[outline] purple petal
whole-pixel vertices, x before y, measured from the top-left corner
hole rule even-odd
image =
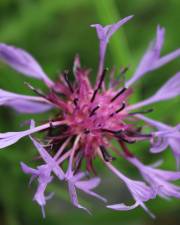
[[[130,206],[123,204],[125,203],[111,205],[107,205],[107,209],[108,208],[115,210],[122,211],[126,211],[134,209],[139,206],[140,206],[154,219],[155,219],[155,215],[149,211],[149,210],[143,203],[139,203],[138,202],[134,203],[134,204]]]
[[[114,210],[121,211],[127,211],[137,208],[139,206],[141,206],[154,220],[155,216],[152,212],[151,214],[151,212],[142,202],[138,202],[138,201],[133,204],[134,205],[129,206],[123,203],[119,204],[107,205],[106,207]]]
[[[46,201],[52,197],[52,193],[48,196],[46,198],[45,193],[45,192],[47,185],[51,182],[53,178],[51,175],[51,171],[52,171],[48,164],[45,164],[40,166],[36,169],[34,169],[30,167],[23,163],[21,163],[21,167],[24,173],[32,175],[31,180],[36,178],[38,179],[38,186],[35,194],[33,200],[35,200],[40,206],[42,210],[43,218],[45,217],[45,212],[44,208],[46,204]]]
[[[138,103],[130,106],[128,108],[129,111],[132,110],[142,107],[143,107],[150,104],[161,101],[167,100],[175,97],[180,95],[180,72],[178,72],[163,85],[154,95],[149,98]]]
[[[143,163],[136,158],[134,157],[127,157],[129,158],[125,158],[134,165],[140,170],[143,172],[146,172],[148,175],[148,173],[152,174],[152,176],[158,177],[162,179],[167,181],[176,180],[180,179],[180,172],[175,171],[171,171],[165,170],[160,169],[149,166],[144,165]]]
[[[100,181],[100,178],[95,177],[95,178],[90,179],[88,180],[78,181],[75,183],[76,187],[83,191],[84,192],[101,200],[105,202],[107,202],[107,200],[103,197],[96,193],[92,191],[91,190],[95,188],[99,185]]]
[[[0,149],[7,147],[15,143],[22,138],[28,135],[29,134],[25,131],[22,131],[18,132],[14,132],[0,133]],[[29,131],[30,133],[32,132],[30,131]]]
[[[62,180],[64,179],[64,173],[62,169],[60,167],[47,151],[45,150],[41,144],[37,142],[34,138],[30,137],[34,145],[38,151],[43,160],[47,163],[48,166],[49,164],[51,169],[59,179]]]
[[[155,103],[155,101],[160,101],[165,100],[176,97],[176,96],[180,95],[180,72],[179,72],[176,74],[170,79],[159,89],[153,97]]]
[[[152,70],[154,70],[159,68],[173,60],[179,57],[180,55],[180,49],[178,49],[162,57],[157,61],[154,63]]]
[[[25,164],[26,163],[21,162],[21,164],[20,162],[21,168],[24,173],[33,175],[37,176],[39,174],[37,170],[30,167]]]
[[[74,175],[73,176],[73,171],[70,172],[72,173],[66,173],[66,177],[67,179],[71,179],[71,181],[75,183],[79,181],[87,176],[87,173],[83,172],[80,172]]]
[[[82,181],[78,181],[77,180],[76,185],[83,188],[84,189],[89,189],[90,190],[96,188],[100,183],[100,178],[95,177],[95,178],[90,179],[88,180]]]
[[[159,129],[159,130],[163,130],[163,131],[167,129],[171,128],[171,127],[159,121],[157,121],[153,119],[151,119],[142,115],[138,114],[137,117],[138,118],[142,120],[155,127]]]
[[[21,113],[32,114],[36,113],[34,114],[45,112],[51,109],[52,109],[52,105],[48,104],[50,105],[47,104],[35,102],[32,101],[32,102],[24,100],[18,99],[17,99],[13,101],[8,101],[7,106],[9,106],[13,108],[17,111]]]
[[[159,153],[165,150],[168,146],[168,140],[165,138],[158,138],[156,141],[152,142],[152,147],[150,149],[151,152],[154,153]]]
[[[74,177],[73,172],[71,169],[71,168],[70,164],[65,175],[65,180],[66,180],[68,184],[68,188],[70,197],[72,204],[76,207],[84,210],[88,212],[89,213],[90,213],[88,209],[79,204],[77,195],[76,191],[76,187],[75,184],[77,180],[82,178],[86,175],[85,174],[81,172],[81,173],[75,175]]]
[[[169,181],[173,180],[177,180],[180,179],[180,172],[169,171],[157,169],[154,169],[154,173],[158,176],[165,180],[171,180]]]
[[[16,47],[4,44],[0,44],[0,59],[4,61],[6,63],[11,67],[17,71],[25,75],[29,76],[42,80],[50,87],[54,86],[53,85],[53,83],[44,72],[40,66],[37,62],[30,54],[23,50],[19,48],[16,48]]]
[[[22,138],[26,136],[30,135],[34,133],[48,128],[51,125],[48,123],[37,127],[34,127],[24,131],[14,132],[12,132],[0,133],[0,149],[6,147],[7,147],[15,143]]]
[[[127,81],[126,86],[128,87],[138,80],[140,78],[145,74],[158,68],[180,56],[180,49],[178,49],[160,58],[160,52],[163,45],[164,39],[164,34],[165,30],[159,26],[157,28],[156,38],[154,42],[152,43],[150,47],[140,61],[140,62],[135,72],[135,73],[129,81]]]
[[[126,185],[127,185],[135,200],[139,202],[144,202],[149,200],[155,198],[156,194],[156,192],[152,190],[149,186],[147,186],[144,182],[138,181],[129,180],[128,183],[126,180]]]
[[[85,193],[94,197],[106,203],[107,201],[107,199],[98,194],[93,191],[87,189],[81,188],[83,187],[78,186],[79,189]]]
[[[164,37],[165,29],[159,26],[157,27],[156,40],[151,43],[150,47],[140,61],[140,62],[137,68],[135,73],[131,79],[126,83],[127,88],[128,87],[146,73],[151,70],[151,68],[154,62],[159,58],[161,49],[163,45],[164,39]]]
[[[179,125],[173,128],[173,127],[167,125],[155,120],[153,120],[142,115],[137,115],[137,118],[141,119],[145,121],[149,124],[157,128],[159,130],[156,132],[154,132],[154,136],[156,137],[155,141],[152,142],[151,152],[156,153],[160,152],[164,150],[168,147],[168,144],[171,147],[176,160],[177,170],[180,166],[180,138]]]
[[[74,183],[73,183],[70,181],[68,181],[68,187],[71,200],[72,204],[76,207],[84,210],[90,214],[91,214],[89,210],[81,205],[79,204],[76,191]]]
[[[123,211],[131,210],[139,206],[139,204],[137,201],[136,203],[132,204],[134,205],[128,206],[123,203],[119,204],[107,205],[107,208],[110,208],[114,210]]]
[[[91,25],[91,27],[95,27],[97,32],[98,38],[102,41],[108,42],[111,37],[120,27],[131,19],[132,19],[133,15],[126,17],[114,24],[108,25],[104,27],[103,26],[99,24],[95,24]]]
[[[145,184],[144,182],[132,180],[127,177],[110,164],[111,163],[105,162],[109,169],[114,173],[125,183],[132,195],[135,201],[135,204],[131,206],[127,206],[123,204],[121,204],[115,205],[115,209],[117,205],[118,206],[117,208],[124,210],[130,210],[132,206],[132,209],[138,206],[139,205],[151,215],[151,214],[147,208],[145,206],[143,202],[147,201],[151,199],[155,198],[156,194],[156,191],[155,191]]]
[[[124,24],[130,20],[133,16],[128,16],[114,24],[108,25],[104,27],[102,25],[98,24],[91,25],[91,27],[95,27],[96,29],[97,34],[100,41],[99,60],[99,66],[97,78],[96,84],[97,84],[103,71],[104,67],[104,62],[105,54],[108,42],[112,35]]]
[[[168,140],[169,144],[172,149],[174,156],[176,160],[177,171],[178,170],[180,170],[180,136],[179,134],[179,139],[171,138]]]
[[[153,168],[156,168],[162,165],[164,161],[165,160],[161,159],[149,165]]]
[[[139,206],[141,206],[154,220],[155,216],[146,206],[144,206],[146,205],[141,202],[136,201],[133,205],[129,206],[123,203],[119,204],[114,204],[105,206],[108,208],[110,208],[114,210],[121,211],[128,211],[133,209]]]
[[[157,194],[164,198],[174,197],[179,198],[180,198],[180,187],[177,186],[169,182],[169,181],[176,180],[180,179],[180,172],[169,171],[158,169],[153,168],[149,166],[146,166],[140,162],[137,158],[128,157],[127,160],[137,167],[144,178],[151,186],[156,192],[157,190]]]
[[[100,182],[100,178],[96,177],[91,179],[85,180],[80,180],[86,177],[86,173],[80,172],[74,176],[72,171],[69,168],[66,173],[65,178],[67,180],[69,187],[71,191],[70,195],[73,203],[77,208],[82,207],[78,202],[77,195],[74,189],[75,189],[75,187],[79,189],[85,193],[92,196],[97,198],[101,200],[102,201],[107,202],[107,200],[103,197],[91,190],[98,186]],[[73,198],[74,195],[74,200]],[[87,210],[86,208],[85,210]]]
[[[41,181],[41,176],[39,179],[39,183],[38,188],[35,194],[34,199],[40,206],[45,206],[46,204],[46,198],[44,194],[46,188],[48,184],[52,181],[53,177],[49,176],[50,177],[46,177],[46,181]]]
[[[17,94],[0,89],[0,105],[8,106],[11,107],[17,111],[21,113],[41,113],[51,109],[52,107],[52,105],[42,98],[41,97],[29,96]]]
[[[64,124],[64,121],[56,121],[58,122],[47,123],[40,126],[30,128],[30,129],[23,131],[16,132],[12,132],[0,133],[0,149],[11,145],[15,143],[20,139],[24,137],[32,134],[46,129],[50,127],[51,125],[56,126],[63,124]]]
[[[43,218],[45,218],[45,212],[44,208],[46,204],[47,197],[45,195],[45,191],[48,184],[51,183],[51,182],[53,178],[54,177],[50,176],[50,170],[48,174],[40,174],[38,180],[39,183],[38,186],[37,190],[34,196],[34,200],[41,206]]]
[[[114,210],[121,211],[128,211],[133,209],[139,206],[140,206],[154,219],[155,219],[155,215],[152,213],[150,211],[145,205],[141,203],[141,204],[137,202],[136,203],[132,204],[134,205],[128,206],[124,204],[123,203],[119,204],[108,205],[107,208],[110,208]]]

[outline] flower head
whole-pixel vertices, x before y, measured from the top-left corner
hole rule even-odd
[[[31,120],[30,127],[26,130],[15,132],[0,133],[0,149],[9,146],[26,136],[30,137],[42,161],[43,162],[34,169],[21,162],[23,172],[32,176],[31,181],[37,178],[38,182],[38,186],[34,199],[42,208],[43,215],[45,215],[44,208],[46,202],[52,195],[46,197],[45,192],[47,185],[53,181],[53,177],[57,177],[60,182],[67,182],[71,201],[74,206],[89,211],[79,203],[76,191],[78,189],[105,202],[105,198],[96,193],[93,189],[99,185],[100,181],[100,177],[87,178],[91,175],[98,175],[94,163],[95,157],[100,157],[104,164],[120,179],[124,182],[135,201],[134,205],[128,206],[123,203],[106,206],[115,210],[129,210],[140,206],[153,217],[153,214],[145,207],[145,202],[156,197],[157,194],[164,197],[175,197],[179,198],[179,188],[168,181],[179,179],[179,173],[158,170],[144,165],[134,157],[128,148],[128,144],[133,144],[140,141],[149,141],[152,145],[151,151],[156,152],[163,151],[169,144],[172,148],[175,156],[179,161],[179,125],[174,128],[163,124],[145,117],[142,114],[149,111],[134,112],[133,110],[155,102],[169,99],[180,95],[180,77],[178,73],[174,76],[150,98],[130,106],[128,101],[134,91],[131,85],[141,77],[147,73],[158,68],[176,58],[180,56],[180,49],[174,51],[164,56],[160,57],[160,52],[164,42],[164,38],[165,30],[158,25],[156,37],[141,60],[132,78],[124,84],[120,83],[114,82],[114,71],[110,71],[110,88],[106,87],[105,80],[109,73],[105,66],[105,54],[108,42],[113,34],[124,24],[130,20],[133,16],[129,16],[113,24],[104,27],[98,24],[92,25],[96,30],[100,43],[99,66],[96,81],[94,85],[90,82],[90,71],[81,67],[79,57],[75,56],[73,71],[75,80],[71,82],[69,71],[62,72],[57,80],[54,82],[49,78],[34,58],[28,53],[21,49],[4,44],[0,44],[0,59],[17,71],[27,76],[42,80],[48,88],[46,93],[33,87],[29,83],[27,86],[38,96],[28,96],[17,94],[0,89],[0,105],[10,107],[21,113],[41,113],[49,110],[54,107],[58,112],[53,119],[35,127],[35,122]],[[116,169],[113,165],[114,153],[119,157],[119,151],[112,146],[111,142],[114,138],[119,144],[120,148],[123,152],[123,156],[130,162],[137,167],[149,185],[142,181],[133,180]],[[144,121],[145,125],[149,124],[153,129],[148,133],[143,133],[138,121]],[[37,140],[34,135],[39,132],[43,133],[41,140]]]

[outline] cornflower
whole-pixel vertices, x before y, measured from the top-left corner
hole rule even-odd
[[[29,137],[38,153],[42,162],[37,168],[33,168],[21,162],[22,171],[26,174],[31,175],[30,183],[36,178],[38,182],[37,189],[33,199],[40,205],[44,218],[46,201],[52,197],[52,194],[45,196],[46,187],[52,182],[55,176],[62,182],[67,182],[71,201],[74,206],[80,208],[88,212],[90,211],[79,203],[76,191],[78,189],[107,203],[105,198],[96,193],[93,189],[99,185],[100,179],[97,175],[97,171],[93,163],[95,158],[99,157],[104,165],[122,181],[127,187],[135,202],[133,205],[127,205],[123,203],[109,204],[106,207],[116,210],[130,210],[140,206],[153,217],[154,216],[145,205],[145,202],[159,195],[164,198],[180,198],[180,187],[170,182],[180,178],[180,172],[176,171],[168,171],[145,165],[131,152],[129,151],[128,146],[140,141],[149,141],[151,145],[150,152],[155,153],[165,150],[169,145],[172,149],[178,166],[180,157],[180,125],[173,127],[146,117],[142,115],[151,111],[138,109],[150,104],[170,99],[180,95],[180,72],[177,73],[151,97],[145,100],[135,104],[129,105],[128,101],[133,93],[132,85],[143,76],[148,73],[159,68],[180,56],[180,48],[164,56],[160,56],[160,52],[163,46],[165,30],[159,26],[157,27],[156,36],[140,61],[135,72],[127,82],[118,81],[114,76],[114,70],[112,69],[109,76],[109,88],[105,83],[105,78],[109,73],[105,66],[105,55],[108,43],[111,37],[119,28],[130,20],[133,16],[129,16],[113,24],[104,27],[99,24],[92,25],[96,30],[99,41],[99,65],[97,73],[97,77],[94,85],[89,81],[90,71],[81,67],[79,56],[75,57],[73,69],[74,81],[72,82],[68,71],[63,71],[55,82],[49,78],[38,63],[30,54],[23,50],[3,43],[0,44],[0,59],[17,71],[23,74],[43,81],[47,88],[47,92],[45,93],[29,84],[26,85],[37,94],[34,96],[28,96],[10,92],[0,89],[0,105],[10,107],[21,113],[30,114],[42,113],[54,108],[59,112],[52,119],[37,126],[32,118],[30,121],[30,128],[26,130],[15,132],[0,133],[0,148],[4,148],[16,143],[20,138]],[[114,154],[124,158],[138,169],[145,181],[140,181],[132,179],[117,169],[113,164],[114,158]],[[37,139],[34,135],[40,132],[44,135],[41,140]],[[147,133],[142,132],[144,126],[149,126],[150,131]],[[115,148],[112,143],[113,138],[119,145],[119,149]],[[121,69],[121,76],[126,72],[127,68]],[[138,121],[143,121],[144,125],[140,127]]]

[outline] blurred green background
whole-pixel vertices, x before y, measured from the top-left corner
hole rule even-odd
[[[113,37],[108,48],[106,65],[110,67],[116,65],[117,67],[130,65],[129,77],[131,75],[139,59],[146,49],[150,41],[154,38],[157,24],[163,25],[166,29],[166,39],[162,54],[180,47],[180,31],[179,27],[180,15],[180,0],[174,0],[75,0],[0,0],[0,41],[15,45],[25,49],[34,55],[52,79],[57,77],[59,71],[72,68],[73,59],[76,53],[80,54],[83,67],[92,68],[92,80],[95,76],[98,62],[98,42],[95,31],[88,25],[96,23],[106,24],[114,22],[130,14],[135,14],[134,19],[129,22],[119,31]],[[48,189],[55,191],[56,195],[46,206],[46,220],[42,219],[40,210],[36,203],[32,201],[35,185],[28,187],[28,177],[21,172],[19,162],[23,161],[29,164],[37,153],[26,137],[15,145],[0,152],[0,225],[59,225],[63,224],[70,225],[92,224],[114,225],[118,224],[137,225],[150,225],[155,224],[178,225],[180,220],[180,205],[178,200],[165,201],[158,198],[146,204],[157,216],[157,220],[151,220],[141,208],[128,212],[116,212],[106,209],[103,205],[92,199],[80,197],[80,201],[92,209],[92,216],[72,207],[70,203],[66,188],[57,181]],[[133,101],[149,96],[179,69],[180,60],[176,60],[162,68],[144,77],[135,87]],[[31,94],[25,85],[24,81],[30,82],[36,86],[45,87],[39,82],[20,75],[1,63],[0,68],[0,88],[20,93]],[[127,195],[125,188],[119,181],[112,178],[110,173],[103,169],[99,162],[97,162],[98,171],[102,176],[104,181],[100,190],[115,202],[121,202]],[[158,103],[154,105],[155,111],[149,116],[174,125],[180,121],[180,102],[178,98],[164,103]],[[0,107],[0,131],[23,129],[19,126],[23,121],[32,118],[39,120],[46,117],[39,115],[20,115],[9,109]],[[163,167],[169,169],[175,169],[175,162],[169,150],[158,156],[148,154],[148,144],[130,147],[132,151],[136,152],[144,162],[149,163],[163,156],[165,162]],[[136,171],[124,161],[118,161],[119,167],[132,178],[138,178]]]

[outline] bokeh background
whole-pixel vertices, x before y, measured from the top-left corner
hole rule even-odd
[[[80,54],[83,67],[92,68],[92,81],[95,76],[98,62],[98,42],[95,31],[89,25],[95,23],[108,24],[134,13],[134,18],[119,31],[113,37],[108,48],[106,64],[110,69],[113,64],[117,67],[131,65],[127,77],[132,74],[140,58],[150,42],[154,38],[157,24],[163,25],[166,29],[166,39],[162,54],[180,47],[180,31],[179,27],[180,15],[180,0],[69,0],[0,0],[0,41],[15,45],[25,49],[34,55],[52,79],[57,77],[60,71],[72,68],[73,59],[76,53]],[[55,192],[55,197],[48,202],[46,209],[46,220],[42,219],[41,212],[36,203],[32,201],[35,185],[28,187],[28,177],[21,172],[19,162],[23,161],[31,164],[36,152],[29,140],[25,138],[14,145],[0,152],[0,225],[59,225],[63,224],[70,225],[92,224],[114,225],[118,224],[137,225],[150,225],[154,224],[178,225],[180,220],[180,202],[176,200],[166,201],[159,198],[146,204],[157,216],[157,220],[152,220],[143,210],[139,208],[129,212],[115,212],[107,209],[101,204],[94,200],[83,195],[78,199],[92,210],[91,216],[73,207],[70,203],[65,186],[57,181],[47,189]],[[177,59],[157,71],[147,75],[136,84],[132,101],[148,97],[179,69],[180,61]],[[10,69],[4,64],[0,62],[0,88],[24,94],[32,94],[24,84],[24,80],[36,86],[44,87],[41,82],[25,77]],[[108,196],[110,201],[120,202],[129,197],[122,183],[116,179],[97,161],[98,172],[104,180],[99,191]],[[155,110],[149,116],[174,125],[180,121],[180,99],[176,99],[156,104],[152,106]],[[40,115],[20,115],[10,109],[0,107],[0,131],[21,130],[22,122],[31,118],[41,120],[48,116]],[[148,152],[149,145],[145,144],[131,146],[131,151],[135,152],[145,163],[150,163],[160,158],[164,159],[163,168],[175,170],[175,162],[169,149],[161,155],[151,156]],[[119,168],[132,178],[138,178],[136,171],[124,161],[118,160],[116,163]]]

